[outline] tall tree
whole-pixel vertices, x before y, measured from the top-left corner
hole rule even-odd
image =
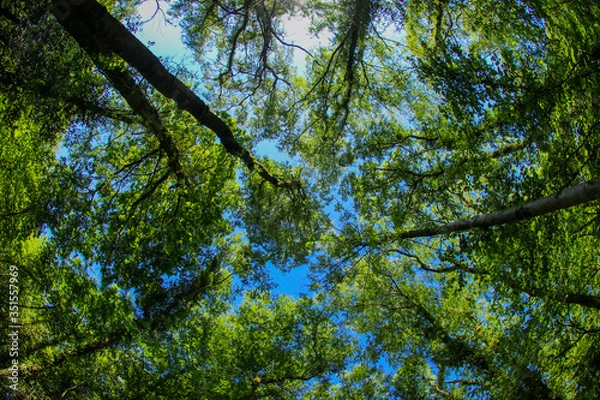
[[[137,398],[405,398],[597,398],[600,351],[599,196],[598,51],[600,7],[590,2],[490,0],[297,2],[261,0],[172,1],[169,15],[181,25],[186,45],[203,71],[196,75],[153,54],[132,34],[139,26],[134,2],[57,0],[32,4],[16,1],[0,2],[0,195],[0,261],[3,286],[8,283],[7,271],[18,269],[21,289],[20,383],[17,391],[5,386],[2,393],[18,398]],[[297,298],[270,295],[272,268],[289,269],[311,266],[311,292]],[[321,42],[312,48],[288,39],[288,18],[302,18]],[[255,154],[253,147],[265,139],[276,143],[291,161],[278,163]],[[0,354],[0,376],[9,376],[11,357]],[[294,51],[306,55],[306,65],[293,65]]]

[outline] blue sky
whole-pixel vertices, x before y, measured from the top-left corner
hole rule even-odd
[[[165,15],[160,12],[156,13],[156,2],[152,1],[147,1],[139,6],[138,11],[143,22],[148,20],[136,34],[137,37],[157,55],[174,59],[176,61],[182,61],[186,53],[186,49],[184,45],[181,41],[181,32],[180,28],[167,22]],[[167,11],[167,5],[163,2],[159,2],[163,11]]]
[[[148,21],[136,35],[141,41],[145,44],[157,55],[171,58],[177,62],[183,61],[186,54],[186,49],[180,40],[181,36],[181,32],[180,28],[169,23],[165,18],[166,13],[168,9],[168,5],[163,1],[158,2],[163,12],[157,12],[156,1],[146,1],[138,7],[138,12],[141,16],[141,21]],[[313,48],[320,44],[324,43],[329,37],[329,33],[326,32],[317,37],[308,33],[309,18],[295,17],[286,21],[284,27],[286,31],[285,40],[289,43],[297,44],[307,49]],[[294,49],[294,65],[301,69],[305,67],[306,63],[306,54],[298,49]]]

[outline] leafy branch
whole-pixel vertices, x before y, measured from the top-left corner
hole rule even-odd
[[[296,188],[300,186],[300,181],[295,179],[286,179],[272,173],[245,148],[237,140],[227,123],[210,111],[209,107],[180,80],[168,71],[157,57],[124,26],[108,12],[106,8],[94,0],[85,0],[76,5],[72,5],[68,10],[61,9],[59,2],[55,2],[52,10],[58,21],[91,57],[97,61],[99,55],[111,56],[116,54],[140,73],[156,90],[177,103],[178,107],[187,111],[201,124],[215,133],[228,153],[240,159],[249,170],[256,170],[261,177],[276,187]],[[145,112],[148,116],[152,116],[151,110],[140,108],[146,106],[145,102],[137,104],[141,99],[127,77],[114,71],[109,71],[114,79],[130,89],[120,94],[129,96],[128,102],[133,101],[140,110]],[[165,137],[165,145],[171,152],[174,158],[170,160],[177,174],[181,172],[175,160],[176,150]],[[161,130],[163,126],[157,125],[156,129]]]

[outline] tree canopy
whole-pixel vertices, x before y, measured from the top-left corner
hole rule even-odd
[[[0,368],[3,396],[18,399],[180,399],[598,399],[600,393],[600,4],[559,0],[316,1],[224,0],[156,2],[157,14],[180,26],[190,56],[182,64],[156,54],[134,35],[143,25],[137,9],[143,0],[61,0],[33,2],[0,0],[0,312],[3,334]],[[274,275],[306,270],[311,284],[294,294],[276,294]],[[300,21],[319,42],[312,46],[290,40],[290,21]],[[264,154],[257,150],[265,142],[275,144],[278,154]]]

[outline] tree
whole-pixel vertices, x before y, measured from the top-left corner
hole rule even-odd
[[[345,292],[356,293],[342,304],[360,305],[354,316],[363,331],[373,335],[372,348],[388,353],[398,371],[393,383],[399,394],[410,398],[449,397],[593,398],[598,388],[590,377],[597,374],[593,356],[597,319],[597,253],[597,218],[597,202],[519,222],[519,211],[558,197],[552,195],[584,180],[597,178],[595,112],[578,102],[585,97],[591,103],[593,83],[590,60],[593,51],[581,24],[598,10],[573,10],[560,17],[550,3],[508,3],[499,8],[485,2],[407,5],[406,44],[412,50],[409,67],[416,72],[395,89],[404,94],[404,109],[392,102],[397,114],[381,108],[356,138],[361,159],[347,177],[348,192],[356,204],[358,216],[349,213],[344,228],[331,238],[331,257],[322,267],[336,283],[351,286]],[[572,358],[581,356],[586,369],[581,379],[574,378]],[[579,40],[563,39],[579,28]],[[389,333],[401,326],[407,335]]]
[[[169,9],[202,71],[200,76],[156,56],[132,35],[141,23],[135,17],[137,3],[60,0],[36,4],[14,1],[0,2],[0,94],[2,106],[0,132],[0,258],[3,286],[9,284],[6,271],[18,269],[20,286],[20,388],[3,388],[5,395],[20,398],[192,397],[197,398],[598,398],[600,327],[598,181],[600,174],[598,116],[598,5],[547,0],[493,2],[489,0],[292,2],[286,1],[172,1]],[[313,277],[309,294],[296,298],[269,295],[271,268],[286,270],[309,265]],[[325,38],[315,49],[288,41],[284,24],[288,17],[305,17],[313,33]],[[280,163],[256,155],[252,147],[267,138],[292,160]],[[306,54],[306,69],[291,65],[293,51]],[[12,358],[3,353],[0,374],[8,377]],[[8,303],[2,303],[3,317],[8,315]]]

